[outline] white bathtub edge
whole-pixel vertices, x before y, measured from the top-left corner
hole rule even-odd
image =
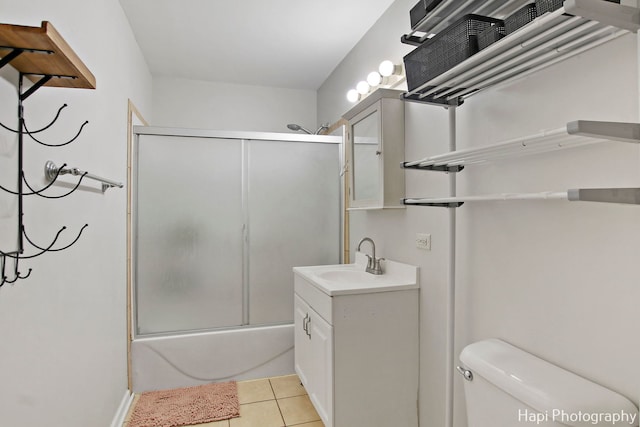
[[[274,330],[289,329],[293,328],[293,323],[284,323],[286,324],[268,325],[264,325],[248,327],[224,329],[204,331],[194,332],[188,332],[162,335],[150,336],[134,337],[133,342],[143,343],[147,342],[157,342],[176,339],[176,338],[183,339],[220,335],[231,334],[247,331]]]
[[[261,327],[243,328],[192,334],[135,339],[132,343],[132,391],[138,393],[146,391],[195,386],[211,382],[248,380],[290,374],[294,373],[294,324]]]

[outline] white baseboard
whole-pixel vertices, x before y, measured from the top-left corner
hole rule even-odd
[[[119,406],[110,426],[111,427],[122,427],[126,416],[132,403],[134,396],[135,395],[128,390],[127,389],[124,395]]]

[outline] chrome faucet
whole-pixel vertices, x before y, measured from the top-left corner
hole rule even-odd
[[[368,259],[367,266],[365,271],[372,274],[377,275],[382,275],[383,273],[380,263],[385,258],[376,258],[375,253],[375,244],[373,240],[369,237],[365,237],[359,241],[357,248],[357,251],[360,251],[362,244],[366,241],[371,243],[372,249],[372,255],[365,254]]]

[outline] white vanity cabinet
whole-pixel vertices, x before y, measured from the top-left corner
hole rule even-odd
[[[401,98],[402,91],[382,88],[376,90],[343,115],[348,122],[346,157],[348,162],[349,180],[349,209],[367,209],[404,208],[400,200],[405,197],[405,180],[404,171],[400,166],[404,159],[404,102]]]
[[[395,286],[325,289],[314,280],[314,275],[305,270],[315,267],[295,267],[295,370],[326,427],[417,427],[419,322],[418,317],[419,291],[416,284]]]
[[[318,413],[323,420],[328,420],[333,411],[332,398],[333,346],[333,337],[332,326],[317,313],[302,299],[296,294],[294,303],[295,315],[295,369]],[[325,426],[331,425],[325,421]]]

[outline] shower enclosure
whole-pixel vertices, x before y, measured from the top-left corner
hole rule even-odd
[[[214,380],[252,378],[293,372],[293,266],[339,263],[341,199],[340,171],[342,138],[311,135],[210,131],[141,127],[136,129],[137,136],[134,149],[134,204],[133,214],[134,276],[132,366],[134,391],[192,385]]]

